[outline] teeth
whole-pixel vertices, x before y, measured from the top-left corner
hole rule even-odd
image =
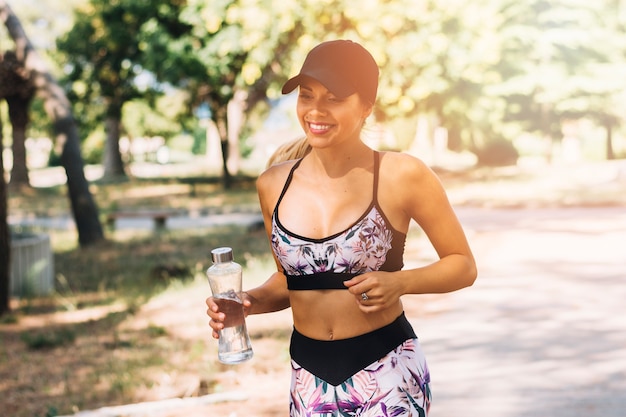
[[[324,130],[329,128],[331,126],[324,124],[318,124],[310,123],[310,125],[311,129],[316,130]]]

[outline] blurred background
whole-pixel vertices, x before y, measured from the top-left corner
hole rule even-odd
[[[588,3],[576,1],[419,1],[284,1],[277,5],[270,1],[223,2],[185,1],[70,1],[24,0],[10,5],[41,59],[70,100],[79,129],[82,155],[87,164],[104,164],[104,176],[131,174],[127,164],[147,157],[165,163],[196,155],[215,154],[206,169],[221,172],[221,147],[211,143],[211,137],[228,148],[229,174],[258,170],[277,144],[300,134],[292,115],[292,104],[285,104],[278,88],[299,69],[307,50],[323,40],[345,37],[364,43],[382,68],[376,113],[369,123],[370,140],[379,148],[416,152],[433,165],[450,163],[447,152],[459,153],[458,164],[538,164],[615,159],[626,155],[624,128],[626,8],[619,0]],[[34,96],[29,104],[28,156],[33,167],[58,163],[62,149],[55,145],[44,98]],[[5,122],[5,169],[25,162],[11,147],[11,123]],[[19,73],[19,58],[14,65],[12,37],[3,31],[1,47],[5,56],[3,67]],[[16,167],[11,182],[25,181]],[[8,122],[6,104],[1,108]]]
[[[522,415],[618,417],[625,406],[626,330],[619,319],[624,297],[626,218],[626,4],[620,0],[401,0],[387,1],[365,0],[0,0],[0,131],[3,180],[0,189],[0,415],[20,417],[64,415],[105,406],[172,399],[203,399],[227,404],[185,407],[180,415],[284,416],[288,383],[289,316],[252,317],[256,360],[234,371],[216,363],[216,344],[209,339],[203,305],[208,289],[204,275],[210,249],[227,243],[244,266],[248,287],[264,281],[274,266],[260,221],[254,181],[275,149],[302,134],[295,116],[295,94],[281,96],[281,85],[298,71],[307,51],[323,40],[343,38],[359,41],[373,54],[381,69],[377,105],[363,132],[366,142],[376,149],[408,152],[424,160],[440,177],[467,232],[479,263],[480,276],[474,288],[453,295],[408,297],[407,313],[416,323],[439,383],[439,416],[468,415],[501,417]],[[407,258],[416,265],[436,259],[418,226],[414,226],[408,239]],[[142,415],[157,412],[125,410],[118,415]]]

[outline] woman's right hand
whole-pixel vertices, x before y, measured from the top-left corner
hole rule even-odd
[[[211,296],[206,299],[207,310],[207,314],[210,318],[209,324],[212,329],[212,334],[213,338],[218,339],[219,337],[219,331],[223,329],[226,318],[225,314],[219,310],[219,307],[215,301],[214,297]],[[244,309],[244,317],[248,315],[249,310],[252,304],[252,297],[249,296],[247,292],[242,292],[242,301]]]

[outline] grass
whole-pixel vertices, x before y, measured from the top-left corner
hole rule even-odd
[[[216,212],[232,209],[236,207],[258,207],[254,178],[250,177],[235,177],[233,189],[225,192],[218,179],[214,178],[137,178],[130,180],[110,182],[91,182],[90,190],[102,215],[112,211],[124,208],[159,208],[193,210],[209,210]],[[40,188],[11,189],[9,193],[8,210],[11,216],[26,216],[48,217],[69,215],[71,211],[65,185]]]
[[[46,330],[35,332],[25,332],[21,333],[21,340],[32,350],[51,348],[67,345],[72,343],[75,341],[76,335],[73,329],[66,328],[62,328],[58,330]]]
[[[73,411],[151,399],[157,396],[181,397],[180,387],[191,384],[196,387],[193,396],[220,388],[215,380],[221,365],[216,362],[216,347],[210,344],[205,315],[193,313],[193,321],[201,321],[202,337],[181,337],[169,326],[151,321],[143,310],[152,302],[182,298],[193,310],[203,305],[203,297],[211,293],[204,274],[210,263],[210,249],[219,246],[231,246],[248,279],[258,282],[267,276],[263,270],[273,262],[264,232],[234,225],[191,230],[141,231],[107,233],[107,240],[87,248],[78,248],[76,232],[69,230],[45,230],[51,237],[55,270],[55,293],[48,297],[26,298],[14,302],[12,313],[4,317],[0,325],[0,391],[3,397],[0,407],[0,415],[19,417],[50,416],[69,414]],[[92,192],[102,212],[120,207],[160,207],[193,209],[210,208],[224,210],[257,205],[254,183],[248,180],[240,181],[232,191],[224,192],[219,184],[209,182],[195,185],[194,191],[174,180],[140,180],[111,184],[94,184]],[[69,215],[69,206],[63,187],[29,189],[10,195],[9,214],[19,216],[48,216]],[[164,377],[178,379],[170,384],[161,382]],[[192,303],[187,299],[198,294],[199,298]],[[172,392],[163,394],[165,384]]]
[[[0,407],[0,415],[23,417],[69,414],[73,411],[161,398],[187,395],[181,387],[196,385],[195,395],[219,390],[218,377],[221,365],[216,362],[216,347],[210,343],[205,317],[196,306],[201,308],[204,296],[210,293],[204,276],[209,248],[227,242],[233,247],[248,276],[260,265],[266,264],[267,246],[263,233],[251,234],[234,227],[210,231],[161,235],[157,238],[143,237],[121,241],[111,241],[99,247],[55,253],[55,268],[65,283],[48,299],[24,300],[11,316],[17,317],[16,330],[0,329],[0,390],[7,393]],[[177,335],[164,325],[145,320],[142,309],[152,301],[180,298],[189,304],[189,315],[192,322],[202,321],[200,336],[188,338]],[[155,266],[169,262],[187,265],[190,275],[173,277],[151,274]],[[40,318],[42,326],[28,327],[27,320]],[[189,301],[190,294],[200,294],[195,301]],[[166,385],[171,392],[164,394],[162,385]],[[171,384],[162,384],[163,379],[172,380]],[[54,316],[53,323],[45,324]]]

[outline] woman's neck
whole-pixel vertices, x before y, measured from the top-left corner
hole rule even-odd
[[[331,178],[336,178],[344,176],[350,171],[356,168],[361,168],[368,169],[373,162],[373,150],[362,142],[360,140],[358,144],[352,144],[348,147],[342,148],[335,147],[323,148],[313,148],[311,152],[308,156],[310,167],[313,171]]]

